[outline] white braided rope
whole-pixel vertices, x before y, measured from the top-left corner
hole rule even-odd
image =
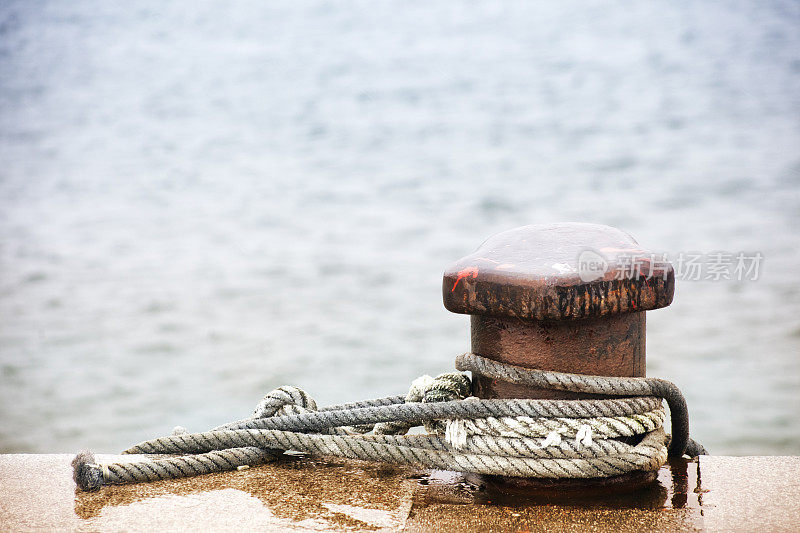
[[[626,416],[581,418],[532,418],[524,416],[495,418],[491,417],[462,421],[467,435],[478,435],[512,437],[545,437],[553,431],[563,436],[576,437],[583,428],[588,427],[591,431],[591,435],[606,438],[627,437],[647,433],[663,426],[666,416],[664,409],[660,408],[646,413]]]

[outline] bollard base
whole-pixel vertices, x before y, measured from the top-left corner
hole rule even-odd
[[[471,332],[472,352],[502,363],[543,370],[591,375],[637,377],[645,377],[645,312],[639,312],[609,317],[584,319],[554,323],[479,315],[471,315]],[[505,382],[476,374],[473,378],[473,394],[481,398],[554,398],[573,399],[598,398],[593,395],[544,389]]]
[[[603,496],[630,493],[649,487],[657,480],[658,472],[649,472],[638,471],[607,478],[571,479],[526,478],[507,476],[498,476],[475,474],[465,474],[465,480],[475,486],[479,487],[489,495],[502,496],[521,496],[553,500]]]

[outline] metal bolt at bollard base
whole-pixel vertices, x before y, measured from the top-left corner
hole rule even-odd
[[[472,352],[497,361],[529,368],[602,376],[644,377],[646,372],[645,341],[645,311],[669,306],[674,290],[674,272],[671,265],[657,255],[645,250],[627,233],[608,226],[578,223],[524,226],[497,234],[488,239],[473,253],[446,268],[443,280],[444,306],[452,312],[471,315]],[[651,483],[657,472],[634,472],[617,477],[589,480],[546,480],[481,476],[481,482],[504,489],[517,487],[530,492],[612,490],[629,490]],[[503,382],[477,375],[473,379],[473,394],[481,398],[586,398],[590,395],[546,390]]]

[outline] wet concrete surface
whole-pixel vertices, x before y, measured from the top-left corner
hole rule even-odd
[[[147,484],[108,486],[95,493],[77,492],[71,478],[70,455],[0,455],[0,530],[192,530],[232,530],[467,531],[685,531],[797,531],[800,520],[800,457],[704,457],[698,462],[675,460],[661,469],[656,482],[633,493],[544,495],[510,491],[481,479],[450,472],[422,471],[356,461],[289,456],[275,463],[239,471]],[[103,455],[97,457],[102,461],[133,458]]]

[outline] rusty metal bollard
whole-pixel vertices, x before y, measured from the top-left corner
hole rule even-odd
[[[674,290],[674,272],[670,264],[644,249],[627,233],[608,226],[578,223],[524,226],[497,234],[489,238],[473,253],[446,268],[443,280],[444,305],[451,312],[471,315],[471,343],[473,352],[490,359],[530,368],[594,375],[645,377],[645,311],[669,306]],[[508,486],[578,489],[590,487],[635,487],[651,482],[657,474],[637,472],[609,479],[544,481],[507,478],[492,481]],[[521,386],[474,375],[473,394],[482,398],[585,398],[590,396]]]

